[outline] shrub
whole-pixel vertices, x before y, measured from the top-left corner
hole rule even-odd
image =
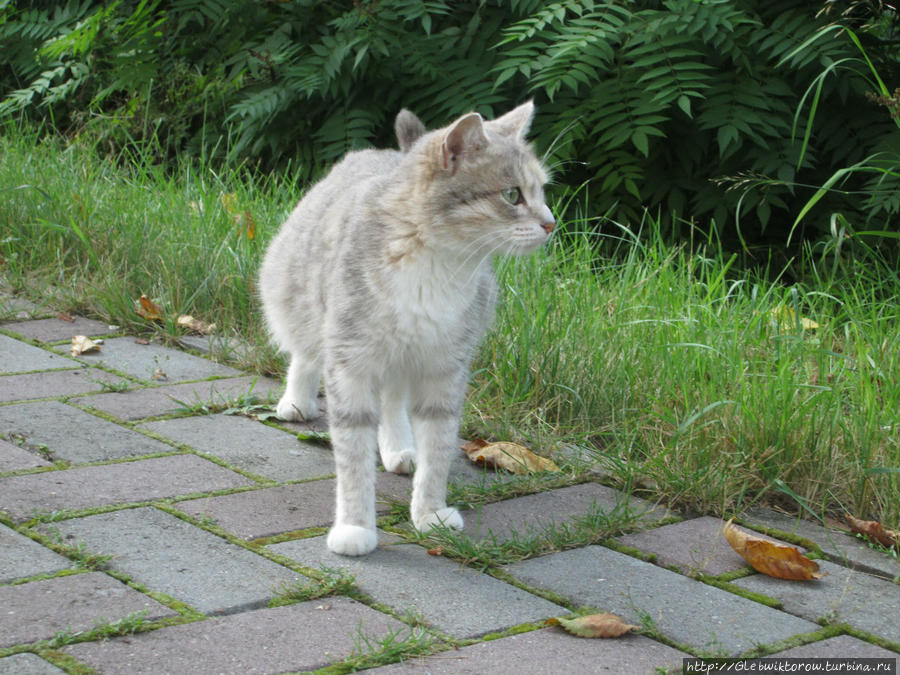
[[[863,56],[845,32],[822,29],[838,19],[861,35],[865,54],[890,83],[896,73],[895,14],[876,2],[819,3],[796,0],[774,3],[759,0],[565,0],[549,3],[532,0],[395,0],[340,2],[237,2],[230,0],[122,0],[116,3],[70,0],[65,4],[18,0],[0,7],[0,94],[0,114],[45,117],[64,131],[81,133],[112,151],[149,145],[164,159],[183,152],[247,160],[264,169],[289,167],[306,181],[348,150],[370,144],[390,145],[393,114],[407,105],[433,126],[471,109],[491,116],[530,96],[536,98],[540,112],[533,129],[540,147],[547,148],[561,184],[587,184],[593,209],[634,223],[646,208],[676,228],[687,217],[727,238],[739,233],[750,243],[773,239],[783,242],[803,205],[837,170],[878,154],[898,138],[888,110],[865,97],[872,92],[884,97],[865,75]],[[846,200],[873,178],[853,171],[829,192],[803,222],[813,237],[828,233],[828,215],[837,208],[874,229],[893,229],[900,198],[893,176],[869,185],[870,200]]]

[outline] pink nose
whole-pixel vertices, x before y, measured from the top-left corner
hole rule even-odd
[[[542,229],[548,234],[552,233],[555,228],[555,221],[551,220],[550,221],[546,221],[541,224]]]

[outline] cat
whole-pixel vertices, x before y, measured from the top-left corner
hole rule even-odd
[[[494,254],[526,254],[543,245],[556,225],[543,195],[548,173],[525,139],[535,110],[530,101],[489,122],[476,112],[462,115],[446,128],[428,132],[415,114],[403,109],[394,122],[400,150],[351,151],[305,194],[268,247],[260,271],[260,295],[269,330],[276,344],[290,356],[285,388],[275,412],[283,420],[310,420],[318,415],[317,395],[323,371],[337,479],[335,520],[325,542],[332,552],[352,556],[366,554],[376,548],[375,507],[375,456],[377,448],[386,471],[414,474],[410,513],[414,528],[423,532],[436,525],[462,528],[460,512],[446,505],[446,482],[456,445],[469,368],[475,347],[491,322],[497,290],[492,264]]]

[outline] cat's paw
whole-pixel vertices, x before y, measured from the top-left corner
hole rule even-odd
[[[464,524],[462,517],[457,509],[450,507],[445,507],[429,513],[414,519],[414,526],[420,532],[424,533],[437,526],[442,526],[454,529],[462,529]]]
[[[381,457],[382,463],[386,471],[398,474],[408,474],[412,473],[415,456],[415,452],[412,448],[394,452],[390,451],[381,451]]]
[[[353,525],[335,525],[330,530],[327,537],[326,544],[329,550],[337,554],[348,556],[357,556],[364,555],[374,550],[377,545],[377,534],[375,530]]]
[[[283,421],[295,421],[299,422],[312,420],[319,416],[318,400],[314,399],[307,401],[298,401],[291,397],[285,394],[279,401],[276,407],[276,416]]]

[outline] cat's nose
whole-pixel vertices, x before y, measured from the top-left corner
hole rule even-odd
[[[551,210],[544,204],[540,217],[540,227],[549,235],[555,228],[555,219]]]

